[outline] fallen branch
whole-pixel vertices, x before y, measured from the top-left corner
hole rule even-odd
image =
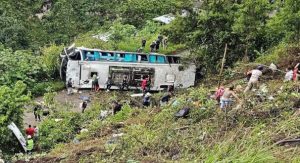
[[[287,140],[281,140],[275,143],[275,145],[283,145],[287,143],[300,143],[300,139],[291,139]]]
[[[183,127],[173,129],[175,130],[181,130],[189,128],[189,126],[185,126]]]

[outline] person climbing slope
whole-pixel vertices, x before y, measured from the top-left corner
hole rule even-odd
[[[237,96],[234,91],[234,86],[230,86],[230,87],[225,89],[223,94],[221,98],[220,99],[220,108],[223,110],[227,108],[232,102],[231,96],[232,98],[232,95],[235,99],[236,98],[239,102],[240,100]]]
[[[251,73],[251,76],[246,88],[244,91],[244,93],[245,93],[250,90],[254,87],[257,87],[258,86],[259,78],[262,74],[263,66],[258,66],[257,68],[247,73]]]

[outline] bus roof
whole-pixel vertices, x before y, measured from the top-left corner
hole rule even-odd
[[[78,50],[91,51],[98,51],[112,53],[128,53],[133,54],[148,55],[156,55],[165,56],[167,55],[156,53],[151,53],[153,52],[149,53],[134,52],[118,51],[104,50],[98,49],[94,49],[82,47],[77,47]]]

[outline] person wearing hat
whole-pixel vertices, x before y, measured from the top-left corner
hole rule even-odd
[[[143,106],[147,106],[146,107],[150,106],[151,99],[149,98],[151,98],[151,94],[148,92],[147,92],[144,97],[143,100]]]
[[[246,88],[244,91],[244,93],[245,93],[250,90],[255,86],[256,87],[258,86],[259,78],[262,74],[263,66],[259,65],[261,66],[259,66],[255,69],[250,72],[247,73],[251,73],[251,76]]]
[[[31,135],[28,135],[27,138],[27,144],[26,149],[27,147],[27,153],[29,153],[29,155],[32,151],[34,146],[34,143]]]

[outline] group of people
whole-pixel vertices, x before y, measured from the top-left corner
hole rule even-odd
[[[27,138],[26,146],[27,150],[27,154],[28,152],[29,154],[33,151],[34,147],[34,141],[36,141],[38,137],[38,127],[36,126],[32,127],[30,124],[27,129],[25,131]]]
[[[174,94],[174,86],[170,85],[167,89],[167,90],[164,94],[160,99],[160,106],[164,106],[167,105],[171,98]],[[149,92],[145,92],[147,93],[144,93],[143,98],[143,106],[147,107],[151,105],[151,96],[152,96]]]
[[[223,86],[219,87],[216,92],[214,96],[216,100],[220,103],[220,107],[221,109],[225,109],[229,106],[231,105],[232,101],[231,97],[234,97],[237,101],[241,101],[240,100],[236,94],[236,91],[233,85],[225,89]],[[246,73],[248,82],[246,87],[244,91],[242,92],[246,93],[254,88],[258,88],[259,82],[259,78],[262,76],[264,67],[260,65],[255,69],[251,70]],[[293,81],[298,81],[299,79],[300,73],[299,68],[300,64],[298,62],[293,68],[289,67],[286,69],[286,73],[284,78],[284,82]],[[269,67],[272,71],[276,71],[277,70],[277,66],[273,64],[272,63],[270,67]],[[240,92],[240,88],[236,88],[239,90]]]
[[[160,48],[161,45],[165,50],[167,48],[168,42],[168,38],[161,35],[161,34],[159,35],[158,35],[157,39],[153,41],[150,45],[150,52],[158,52]],[[141,42],[141,48],[138,49],[138,52],[142,52],[143,48],[144,50],[147,42],[145,38],[143,38]]]

